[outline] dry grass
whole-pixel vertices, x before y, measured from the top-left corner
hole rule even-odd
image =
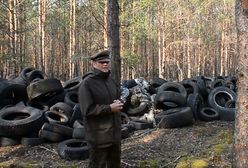
[[[193,126],[173,129],[156,129],[136,131],[132,136],[122,141],[122,168],[129,168],[133,167],[142,168],[173,168],[177,166],[181,168],[193,167],[197,167],[196,165],[204,167],[207,163],[209,167],[214,167],[223,168],[230,167],[232,154],[234,122],[228,122],[214,121],[216,122],[207,123],[203,122],[195,123]],[[41,144],[43,145],[32,147],[24,147],[20,145],[0,148],[0,166],[5,168],[10,167],[27,168],[31,167],[36,168],[60,167],[81,168],[87,167],[88,160],[76,161],[70,161],[62,160],[57,154],[57,144]]]

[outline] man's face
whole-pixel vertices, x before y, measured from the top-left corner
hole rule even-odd
[[[104,72],[108,72],[110,68],[110,59],[108,58],[100,60],[96,61],[93,61],[93,67]]]

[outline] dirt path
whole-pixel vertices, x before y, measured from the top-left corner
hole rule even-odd
[[[122,140],[122,168],[128,168],[132,167],[149,168],[171,168],[175,167],[180,168],[195,167],[199,168],[204,167],[215,167],[222,168],[231,167],[233,138],[234,124],[233,122],[227,122],[216,121],[208,123],[202,122],[195,123],[193,126],[174,129],[155,129],[136,131],[129,138]],[[35,147],[24,147],[20,145],[7,147],[0,147],[0,167],[10,167],[27,168],[29,167],[36,168],[45,167],[43,168],[56,167],[69,167],[82,168],[87,167],[88,160],[72,161],[61,160],[57,153],[57,144],[43,144]]]

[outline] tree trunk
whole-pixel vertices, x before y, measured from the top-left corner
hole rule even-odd
[[[8,75],[10,72],[9,71],[11,67],[10,62],[9,60],[12,60],[14,59],[15,55],[15,36],[16,38],[15,33],[15,22],[14,5],[14,0],[10,0],[8,1],[8,5],[9,13],[8,11],[9,17],[9,44],[8,53],[10,56],[11,57],[7,59],[10,59],[5,62],[7,63],[7,65],[5,73],[5,75]]]
[[[74,62],[75,46],[75,11],[76,1],[74,0],[70,0],[70,34],[69,51],[69,79],[71,79],[73,77],[74,73]]]
[[[107,4],[108,6],[108,32],[108,45],[110,50],[110,54],[112,62],[111,67],[112,67],[112,71],[111,75],[117,83],[118,85],[120,84],[121,74],[121,67],[120,52],[120,48],[119,29],[119,11],[118,0],[108,0]]]
[[[46,0],[39,0],[39,26],[40,42],[40,66],[42,67],[40,67],[43,72],[46,73],[46,68],[45,64],[46,66],[45,51],[45,16]]]
[[[238,50],[239,62],[238,69],[239,67],[238,78],[238,92],[237,109],[235,125],[235,142],[234,149],[235,147],[234,166],[236,168],[243,168],[248,167],[248,158],[247,160],[248,152],[248,143],[247,139],[248,135],[248,110],[248,91],[247,93],[248,87],[248,83],[247,85],[248,77],[248,59],[247,55],[248,51],[248,0],[237,0],[236,3],[235,13],[238,33]]]
[[[104,20],[103,33],[104,43],[104,47],[105,49],[108,48],[108,42],[107,27],[108,27],[107,24],[107,10],[108,12],[107,0],[104,0]]]

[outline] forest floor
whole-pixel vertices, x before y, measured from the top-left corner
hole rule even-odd
[[[172,129],[148,129],[134,132],[129,138],[122,140],[122,156],[121,160],[123,168],[129,168],[133,167],[142,168],[203,168],[208,167],[218,168],[231,168],[232,155],[234,138],[234,122],[215,121],[211,122],[196,122],[194,125],[187,127]],[[88,160],[72,161],[67,161],[60,158],[57,153],[57,143],[50,144],[46,143],[38,146],[30,147],[25,147],[21,145],[16,146],[0,147],[0,167],[5,168],[9,167],[14,168],[52,168],[59,167],[64,168],[68,167],[73,168],[82,168],[87,167]]]

